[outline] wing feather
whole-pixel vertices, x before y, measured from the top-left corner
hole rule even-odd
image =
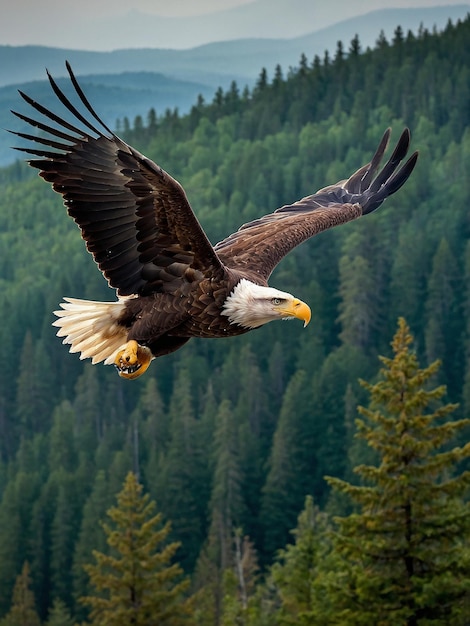
[[[399,166],[409,150],[410,134],[408,128],[403,131],[391,156],[381,171],[377,174],[380,163],[387,147],[391,131],[388,128],[370,162],[361,168],[348,179],[327,187],[290,205],[286,205],[269,214],[245,224],[237,231],[216,245],[215,249],[221,261],[231,268],[251,273],[266,281],[277,264],[294,248],[311,237],[330,228],[358,218],[377,209],[389,195],[393,194],[406,182],[416,163],[418,152],[414,153],[403,166]]]
[[[390,138],[390,128],[385,132],[370,162],[358,170],[348,179],[326,187],[313,194],[244,225],[236,232],[212,247],[192,210],[182,186],[161,168],[116,136],[94,111],[73,73],[70,65],[66,63],[71,81],[85,114],[72,103],[48,73],[50,84],[57,98],[73,117],[76,123],[69,122],[20,91],[22,97],[46,122],[13,111],[19,119],[45,134],[39,137],[23,132],[13,133],[33,144],[19,150],[35,157],[29,161],[63,198],[69,214],[78,225],[87,248],[109,283],[121,296],[176,290],[197,273],[208,276],[244,275],[263,284],[281,259],[295,247],[316,234],[374,211],[406,182],[417,162],[416,152],[402,165],[409,148],[410,136],[408,129],[403,131],[389,159],[379,172],[379,168]]]
[[[193,212],[181,185],[161,168],[131,147],[114,134],[96,114],[67,63],[70,78],[81,103],[92,118],[93,123],[69,100],[48,72],[50,84],[59,101],[74,117],[76,124],[69,122],[20,91],[20,96],[38,113],[60,127],[56,128],[42,121],[14,112],[17,117],[46,134],[39,137],[21,132],[13,133],[31,142],[31,146],[17,149],[35,157],[29,161],[63,198],[69,214],[78,225],[88,250],[111,286],[122,296],[174,288],[179,282],[175,279],[170,285],[152,281],[151,277],[159,275],[159,269],[171,265],[177,255],[186,260],[173,267],[181,281],[185,281],[185,272],[190,268],[206,273],[223,272],[224,268]]]

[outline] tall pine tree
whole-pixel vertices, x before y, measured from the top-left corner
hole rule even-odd
[[[111,552],[110,556],[94,550],[95,563],[85,566],[96,594],[82,598],[82,602],[90,607],[92,624],[96,626],[147,626],[151,624],[174,626],[185,623],[190,613],[189,603],[181,596],[189,582],[181,579],[182,570],[177,563],[170,564],[178,547],[178,543],[165,543],[170,531],[169,522],[162,526],[162,513],[154,515],[155,503],[146,495],[142,495],[142,487],[131,471],[125,481],[116,506],[108,510],[111,525],[103,524]]]
[[[467,540],[470,529],[470,505],[463,500],[470,484],[470,472],[456,473],[456,463],[470,456],[470,444],[453,448],[448,444],[454,436],[470,424],[470,420],[451,421],[448,417],[457,405],[439,403],[445,392],[443,385],[429,390],[428,384],[439,368],[438,360],[422,370],[411,347],[413,339],[406,323],[402,317],[392,343],[393,358],[379,357],[383,364],[377,384],[362,383],[370,395],[370,408],[359,407],[362,419],[357,420],[358,433],[380,456],[379,466],[361,465],[355,469],[365,484],[356,486],[342,480],[330,478],[329,482],[336,489],[350,497],[359,508],[359,512],[337,520],[339,528],[335,538],[335,549],[343,559],[343,568],[338,575],[330,574],[332,585],[332,603],[336,606],[334,624],[401,624],[411,626],[422,624],[467,624],[470,616],[467,602],[470,591],[470,553]]]
[[[314,505],[312,496],[307,496],[304,509],[299,516],[297,526],[292,532],[295,541],[279,552],[277,560],[271,568],[271,583],[274,587],[278,598],[275,623],[284,626],[299,624],[318,624],[322,622],[317,619],[317,609],[321,603],[321,586],[318,580],[323,576],[322,563],[329,549],[329,543],[327,539],[328,521],[327,514],[323,513]]]
[[[0,621],[1,626],[40,626],[40,621],[35,606],[34,596],[30,588],[31,582],[29,574],[29,565],[26,561],[23,566],[21,574],[17,577],[13,592],[11,609],[4,619]]]

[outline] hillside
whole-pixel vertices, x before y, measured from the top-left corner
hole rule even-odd
[[[372,45],[379,29],[394,29],[399,22],[405,29],[418,29],[420,22],[431,30],[434,24],[442,28],[448,19],[463,18],[469,9],[468,1],[449,5],[444,1],[441,6],[426,6],[426,0],[419,0],[412,3],[385,1],[373,3],[361,0],[347,3],[342,0],[330,0],[326,3],[307,0],[261,0],[249,0],[228,8],[226,2],[212,3],[212,10],[203,4],[195,5],[191,13],[183,15],[178,6],[160,6],[156,4],[146,9],[145,3],[96,5],[87,0],[79,6],[73,4],[59,5],[53,0],[45,0],[39,5],[29,6],[28,19],[9,6],[0,23],[0,42],[7,44],[30,44],[107,52],[124,48],[157,48],[187,52],[192,49],[212,43],[254,39],[289,40],[316,32],[320,40],[329,31],[333,38],[318,42],[324,46],[320,51],[346,36],[348,40],[356,32]],[[435,5],[437,0],[427,0],[428,5]],[[298,55],[292,62],[298,62]]]
[[[150,109],[158,107],[158,114],[162,116],[167,109],[178,109],[182,114],[187,113],[200,94],[209,102],[213,97],[213,90],[205,84],[175,79],[159,73],[143,72],[127,72],[116,74],[97,74],[81,76],[81,82],[93,100],[103,119],[110,127],[115,128],[117,121],[126,118],[132,123],[137,115],[146,117]],[[23,132],[27,132],[29,126],[11,115],[11,110],[21,111],[25,110],[25,106],[18,94],[18,89],[24,91],[50,108],[57,108],[57,102],[50,90],[48,80],[43,80],[7,86],[0,88],[0,128]],[[12,149],[12,136],[3,131],[0,135],[0,165],[8,165],[18,156]],[[67,81],[59,78],[58,83],[67,90]],[[21,145],[21,141],[14,144]]]
[[[252,84],[262,67],[266,67],[270,73],[278,63],[286,70],[291,66],[296,67],[302,52],[312,59],[315,54],[322,56],[327,49],[332,54],[339,40],[347,46],[355,34],[359,36],[364,49],[368,46],[373,47],[381,29],[389,40],[398,24],[406,33],[409,29],[416,34],[421,26],[431,31],[435,27],[439,30],[443,29],[449,19],[454,21],[465,18],[470,9],[470,5],[460,5],[414,9],[382,9],[357,17],[351,18],[321,29],[315,29],[313,21],[304,36],[298,37],[246,37],[242,40],[224,41],[222,35],[219,41],[187,49],[180,50],[155,46],[140,46],[134,49],[126,48],[103,52],[79,50],[69,46],[60,49],[43,46],[10,46],[0,45],[0,86],[28,82],[34,80],[43,80],[44,66],[57,76],[65,76],[64,60],[68,59],[76,69],[77,75],[118,73],[139,71],[158,72],[179,80],[200,82],[215,89],[219,86],[227,88],[232,80],[236,80],[242,87],[245,83]]]
[[[186,50],[164,49],[122,49],[109,52],[88,51],[37,46],[0,46],[0,129],[25,130],[10,114],[10,110],[18,108],[17,88],[27,91],[34,97],[42,97],[47,107],[53,103],[44,78],[44,67],[56,78],[66,76],[65,60],[69,61],[84,85],[90,92],[106,123],[113,127],[118,119],[126,118],[132,122],[137,115],[144,117],[152,107],[161,115],[168,108],[178,108],[181,113],[187,113],[200,94],[210,103],[219,87],[227,89],[234,80],[241,89],[253,86],[260,71],[264,66],[272,76],[278,64],[286,72],[297,65],[303,53],[311,60],[316,55],[323,57],[326,49],[333,55],[338,41],[343,41],[346,51],[355,33],[360,38],[362,48],[373,47],[381,29],[388,39],[392,39],[395,28],[400,25],[404,32],[410,30],[416,34],[422,27],[443,29],[449,19],[454,21],[465,16],[469,8],[466,4],[448,7],[436,7],[425,9],[391,9],[375,11],[363,16],[349,19],[301,37],[280,39],[261,38],[217,42]],[[16,156],[11,149],[11,136],[0,130],[0,166],[10,164]]]
[[[318,236],[295,251],[277,269],[270,282],[311,304],[313,317],[309,327],[278,322],[238,339],[189,342],[179,353],[155,361],[146,375],[133,383],[120,380],[111,368],[83,363],[63,346],[51,327],[53,312],[64,295],[109,301],[114,297],[86,252],[78,232],[51,188],[19,162],[0,170],[2,193],[0,200],[0,341],[6,358],[0,383],[0,616],[9,610],[14,579],[27,559],[31,567],[31,585],[42,621],[54,599],[61,599],[79,622],[87,618],[78,599],[89,590],[81,567],[93,548],[105,549],[99,523],[130,469],[138,470],[142,482],[172,526],[172,538],[183,542],[177,559],[202,587],[215,569],[222,568],[217,536],[232,541],[234,529],[243,528],[264,571],[288,541],[308,494],[323,512],[344,513],[344,503],[332,497],[324,475],[351,479],[353,467],[369,459],[353,435],[356,407],[366,396],[357,379],[374,380],[380,354],[388,355],[398,316],[404,316],[416,338],[416,350],[422,362],[443,361],[433,384],[447,384],[446,401],[460,403],[456,416],[468,415],[470,408],[470,297],[469,198],[470,140],[470,18],[437,34],[423,30],[416,36],[397,29],[392,41],[381,37],[373,50],[362,51],[357,39],[345,50],[340,44],[330,57],[305,58],[286,74],[279,67],[271,79],[262,71],[248,93],[235,87],[218,90],[212,102],[196,104],[187,116],[171,112],[125,130],[125,138],[183,183],[191,203],[214,243],[245,222],[346,176],[368,161],[385,129],[392,125],[394,141],[404,126],[411,127],[412,148],[420,151],[420,161],[408,184],[373,215]]]

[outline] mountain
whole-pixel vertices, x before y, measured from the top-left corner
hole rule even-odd
[[[470,5],[457,5],[417,9],[385,9],[340,21],[335,24],[295,38],[248,38],[212,43],[184,50],[168,49],[160,47],[142,47],[131,50],[133,32],[139,32],[137,24],[130,28],[131,21],[126,21],[129,36],[121,37],[126,46],[111,52],[102,52],[38,46],[0,46],[0,86],[43,79],[45,66],[56,76],[65,76],[64,59],[68,59],[73,65],[77,74],[102,74],[141,71],[161,72],[174,78],[205,83],[215,90],[219,85],[228,86],[232,79],[241,84],[252,83],[259,74],[262,67],[272,70],[278,62],[284,69],[297,64],[303,52],[310,60],[316,54],[323,56],[325,50],[334,51],[338,39],[348,44],[355,34],[359,36],[363,49],[374,44],[382,28],[389,39],[398,24],[406,31],[416,32],[421,25],[430,30],[444,28],[449,18],[453,21],[465,17],[470,10]],[[257,32],[266,32],[258,25]],[[159,38],[155,37],[152,43],[159,43]],[[222,39],[223,30],[218,33]],[[151,22],[153,16],[147,16]]]
[[[373,47],[381,29],[390,40],[398,24],[406,31],[417,32],[420,27],[443,29],[449,19],[455,21],[468,13],[470,4],[422,9],[390,9],[373,11],[365,15],[348,19],[301,37],[286,39],[247,39],[206,44],[189,50],[153,49],[124,49],[107,52],[88,51],[35,46],[0,46],[0,128],[22,130],[21,124],[9,113],[10,109],[18,109],[20,101],[15,89],[19,87],[48,106],[54,101],[45,79],[45,66],[56,77],[66,76],[64,61],[69,59],[86,92],[107,124],[114,127],[116,120],[126,117],[132,121],[136,115],[146,116],[152,106],[160,114],[168,108],[178,107],[181,113],[187,112],[200,93],[209,101],[220,85],[226,90],[234,79],[241,88],[253,85],[263,66],[272,74],[275,65],[280,64],[284,70],[297,66],[302,52],[311,61],[316,54],[322,56],[327,48],[333,54],[339,40],[344,41],[346,50],[353,36],[358,33],[362,48]],[[8,164],[16,157],[11,148],[11,136],[0,132],[0,165]]]
[[[314,2],[310,0],[252,0],[244,4],[227,9],[222,7],[218,10],[201,14],[202,8],[198,5],[194,15],[174,17],[158,14],[158,3],[154,3],[152,13],[137,9],[138,3],[94,3],[90,0],[83,0],[79,3],[58,3],[54,0],[42,0],[42,3],[30,3],[27,19],[10,7],[5,7],[0,24],[0,42],[13,44],[28,43],[86,50],[108,51],[124,48],[165,48],[186,50],[211,42],[254,38],[289,39],[330,27],[340,20],[358,19],[367,23],[371,0],[357,0],[347,3],[342,0],[330,0],[326,2]],[[374,7],[381,10],[388,3],[393,6],[393,0],[381,0]],[[430,9],[416,9],[424,14],[429,11],[440,11],[438,7]],[[443,7],[444,12],[454,11],[454,7]],[[416,0],[420,4],[426,0]]]
[[[105,123],[115,129],[117,119],[123,120],[126,116],[131,123],[138,114],[145,117],[151,108],[155,108],[158,115],[162,115],[166,109],[178,108],[181,113],[187,112],[192,104],[196,101],[199,94],[208,100],[212,99],[213,89],[202,83],[183,81],[153,72],[125,72],[120,74],[107,74],[85,75],[80,77],[80,82],[96,110]],[[28,108],[18,94],[18,87],[34,99],[62,116],[67,117],[50,88],[47,80],[42,80],[11,86],[0,87],[0,128],[26,132],[30,130],[27,125],[12,115],[11,110],[27,113]],[[0,165],[8,164],[19,155],[10,149],[11,144],[21,145],[21,141],[4,132],[0,132]],[[59,77],[58,84],[66,93],[70,88],[70,81]]]

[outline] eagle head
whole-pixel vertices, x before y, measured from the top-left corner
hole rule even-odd
[[[299,318],[304,322],[305,327],[311,319],[311,311],[308,305],[292,295],[274,288],[261,286],[243,278],[237,284],[224,303],[222,314],[228,317],[232,324],[237,324],[248,329],[256,328],[274,320]]]

